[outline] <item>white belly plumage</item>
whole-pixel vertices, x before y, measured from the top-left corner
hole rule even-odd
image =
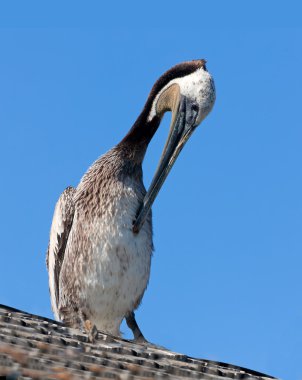
[[[143,227],[137,235],[132,232],[132,226],[139,203],[138,196],[132,185],[128,186],[124,183],[115,185],[114,191],[119,194],[111,193],[99,215],[89,220],[81,218],[80,211],[75,213],[74,220],[65,255],[62,271],[64,271],[65,262],[74,261],[74,278],[78,277],[80,285],[78,297],[79,305],[84,305],[88,312],[87,317],[99,330],[119,336],[119,327],[126,314],[136,309],[140,302],[148,283],[150,272],[150,264],[153,247],[152,236],[151,215],[146,221]],[[83,248],[78,253],[77,257],[73,257],[74,247],[78,246],[79,229],[85,235],[85,239],[89,241],[88,249]],[[60,290],[64,293],[64,289]]]
[[[90,260],[95,263],[92,271],[88,270],[82,281],[83,286],[81,294],[85,301],[91,313],[90,318],[91,322],[95,324],[98,329],[117,335],[119,334],[119,327],[124,316],[129,312],[135,309],[140,301],[148,282],[150,273],[150,264],[152,249],[148,235],[143,231],[137,236],[133,235],[132,231],[122,226],[116,226],[118,234],[115,238],[105,239],[106,231],[103,230],[97,246],[92,250]]]

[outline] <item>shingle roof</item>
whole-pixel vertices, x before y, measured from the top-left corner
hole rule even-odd
[[[68,328],[56,321],[17,310],[0,304],[0,375],[10,379],[60,379],[64,380],[75,379],[97,379],[101,378],[127,380],[134,379],[203,379],[207,380],[222,379],[227,380],[232,379],[261,380],[274,378],[254,371],[231,365],[207,360],[196,359],[152,345],[140,345],[127,340],[117,338],[99,332],[97,344],[88,343],[86,335],[77,330]]]

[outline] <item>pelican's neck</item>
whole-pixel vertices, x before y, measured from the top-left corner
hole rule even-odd
[[[150,120],[148,120],[150,115],[155,95],[153,94],[149,94],[153,96],[149,96],[142,111],[133,125],[127,134],[123,139],[118,145],[118,147],[126,148],[136,162],[142,162],[148,146],[159,126],[162,118],[156,115]]]

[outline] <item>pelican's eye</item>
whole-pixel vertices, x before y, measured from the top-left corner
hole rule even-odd
[[[193,111],[198,112],[199,109],[197,104],[195,103],[194,103],[191,108],[192,110]]]

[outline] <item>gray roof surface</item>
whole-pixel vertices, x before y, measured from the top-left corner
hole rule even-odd
[[[66,327],[62,324],[53,320],[34,315],[2,305],[0,305],[0,378],[15,379],[60,379],[64,380],[75,379],[118,379],[122,380],[151,379],[203,379],[208,380],[221,379],[225,380],[236,379],[257,380],[274,378],[257,372],[228,364],[205,360],[192,358],[182,354],[176,353],[154,345],[142,345],[98,332],[98,341],[94,344],[88,343],[86,335],[77,330]]]

